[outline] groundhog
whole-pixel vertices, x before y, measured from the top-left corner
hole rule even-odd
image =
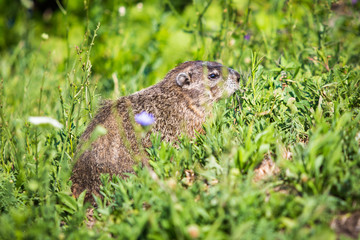
[[[193,137],[196,131],[200,132],[205,119],[211,112],[213,103],[221,98],[231,96],[239,87],[239,73],[216,62],[196,61],[190,61],[181,64],[170,71],[161,82],[128,96],[121,97],[114,101],[105,101],[81,137],[75,156],[76,161],[71,179],[72,183],[72,192],[76,198],[86,189],[86,201],[93,202],[92,194],[99,195],[100,185],[100,173],[116,174],[125,177],[124,173],[134,173],[133,166],[138,162],[137,158],[143,149],[151,146],[150,136],[151,132],[160,132],[163,141],[177,142],[179,136],[183,133]],[[154,120],[149,132],[141,140],[135,132],[136,122],[134,117],[144,112]],[[95,128],[99,125],[106,129],[106,133],[94,140],[92,136]],[[146,165],[147,159],[143,156],[139,159]]]

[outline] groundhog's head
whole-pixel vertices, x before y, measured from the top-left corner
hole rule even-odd
[[[174,74],[173,79],[175,78],[176,84],[181,90],[188,94],[194,99],[198,99],[201,104],[209,103],[231,95],[237,90],[239,89],[240,74],[232,69],[224,66],[221,64],[216,62],[196,61],[192,61],[190,62],[186,62],[178,66],[172,74]]]

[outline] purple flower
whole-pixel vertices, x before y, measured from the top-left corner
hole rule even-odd
[[[148,126],[154,123],[155,121],[155,119],[153,115],[149,113],[145,112],[147,111],[143,111],[140,113],[135,115],[135,121],[139,124],[143,126]]]
[[[355,5],[358,1],[359,0],[352,0],[352,4]]]
[[[250,34],[246,34],[244,37],[244,39],[249,41],[250,39]]]

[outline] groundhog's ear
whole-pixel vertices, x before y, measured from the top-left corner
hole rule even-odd
[[[176,82],[178,86],[183,87],[185,85],[189,85],[190,83],[190,79],[189,75],[183,72],[181,73],[179,73],[176,78]]]

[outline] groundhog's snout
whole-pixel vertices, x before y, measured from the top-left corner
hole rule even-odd
[[[227,97],[229,97],[233,94],[238,90],[240,89],[240,74],[236,71],[230,68],[228,68],[228,75],[226,80],[225,89],[225,90]]]
[[[240,83],[240,74],[236,71],[230,68],[229,67],[229,72],[233,75],[235,80],[236,80],[237,83]]]

